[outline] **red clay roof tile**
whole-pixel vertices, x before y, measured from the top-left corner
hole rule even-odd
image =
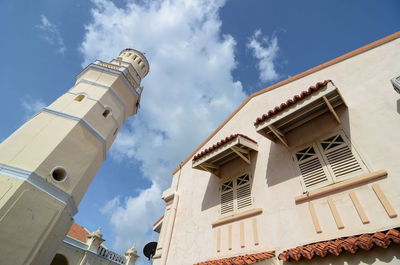
[[[197,263],[194,265],[239,265],[252,264],[256,262],[264,260],[275,257],[275,252],[273,251],[269,251],[271,252],[265,252],[253,254],[249,254],[242,256],[238,256],[236,257],[213,260]]]
[[[315,86],[310,86],[307,91],[303,91],[300,95],[295,95],[292,99],[288,99],[287,101],[276,107],[270,110],[265,114],[258,118],[257,119],[254,123],[254,125],[257,125],[261,123],[287,108],[288,108],[293,105],[298,101],[303,99],[309,96],[327,85],[328,82],[331,82],[331,80],[326,80],[322,82],[318,82]]]
[[[367,250],[371,250],[375,245],[386,249],[391,243],[400,244],[400,228],[394,228],[386,231],[368,234],[364,234],[343,238],[315,243],[286,250],[279,255],[278,259],[285,261],[298,261],[303,258],[309,260],[310,260],[316,255],[320,257],[324,257],[330,254],[338,256],[345,250],[346,251],[354,254],[358,249]]]
[[[242,134],[233,134],[221,140],[212,146],[204,150],[197,154],[193,157],[193,161],[195,161],[207,154],[222,146],[235,139],[239,136],[243,137],[257,144],[258,143],[247,136],[246,136]]]
[[[87,236],[90,234],[88,230],[86,228],[75,223],[73,223],[70,229],[67,234],[67,235],[84,243],[86,243]]]

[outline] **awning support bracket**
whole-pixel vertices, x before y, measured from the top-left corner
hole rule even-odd
[[[323,96],[323,99],[327,105],[327,106],[332,114],[339,124],[341,124],[341,121],[334,109],[327,98],[325,97],[327,96]]]
[[[276,128],[272,125],[269,125],[268,127],[282,143],[287,147],[288,147],[287,141],[283,133],[281,132]]]
[[[234,152],[246,162],[246,163],[251,164],[250,155],[251,154],[247,151],[237,147],[233,146],[232,145],[231,150]]]
[[[202,163],[204,164],[199,165],[202,169],[208,172],[217,176],[219,175],[219,166],[217,166],[210,164],[206,163]]]

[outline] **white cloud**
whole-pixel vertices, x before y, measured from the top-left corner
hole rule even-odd
[[[256,30],[252,37],[250,38],[248,44],[247,42],[247,47],[251,49],[253,53],[253,56],[259,60],[258,64],[259,74],[259,79],[263,82],[273,81],[280,77],[275,68],[274,60],[275,60],[277,56],[279,51],[278,40],[276,36],[272,36],[272,39],[267,36],[262,36],[261,30]]]
[[[23,108],[25,111],[25,117],[26,119],[30,117],[41,109],[45,107],[47,105],[40,99],[35,99],[30,96],[27,96],[23,98],[21,103]]]
[[[37,25],[37,29],[38,28],[42,31],[43,35],[41,37],[46,41],[52,45],[55,45],[57,48],[57,52],[63,54],[65,54],[64,53],[66,49],[64,42],[64,41],[57,26],[50,22],[48,19],[45,15],[41,15],[41,24]]]
[[[109,215],[111,224],[113,225],[116,236],[113,247],[122,253],[135,243],[136,247],[139,253],[143,248],[145,243],[152,241],[157,241],[157,236],[153,233],[149,233],[149,229],[145,229],[149,224],[152,228],[152,224],[156,221],[153,216],[158,216],[163,211],[164,205],[160,201],[160,197],[161,189],[157,183],[153,182],[150,188],[141,190],[137,197],[129,197],[125,198],[123,204],[118,197],[108,202],[101,210],[101,212]]]
[[[100,209],[100,212],[104,214],[109,214],[113,212],[118,206],[119,208],[120,203],[120,199],[119,197],[115,197],[115,198],[107,202],[104,207]]]
[[[111,150],[111,157],[120,161],[129,161],[133,159],[140,163],[142,174],[154,184],[148,189],[143,191],[138,197],[122,200],[116,210],[109,213],[115,229],[116,243],[114,247],[121,252],[130,247],[133,240],[137,242],[138,250],[142,246],[145,235],[143,231],[148,232],[154,223],[163,213],[164,204],[161,199],[161,192],[170,185],[171,171],[232,112],[246,97],[240,82],[234,81],[231,72],[235,68],[236,62],[234,56],[235,40],[229,35],[221,35],[221,22],[217,13],[225,1],[201,0],[191,0],[147,1],[142,5],[135,1],[128,1],[126,8],[118,8],[109,0],[97,0],[92,11],[93,20],[86,28],[86,33],[81,49],[85,59],[84,66],[98,58],[105,60],[116,57],[122,48],[131,47],[144,51],[150,63],[150,74],[143,80],[144,88],[139,114],[126,122]]]

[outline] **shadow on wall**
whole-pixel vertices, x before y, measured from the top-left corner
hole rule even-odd
[[[219,188],[223,180],[227,180],[241,175],[249,172],[251,176],[254,176],[255,167],[257,162],[257,152],[252,151],[251,154],[251,164],[249,165],[240,158],[239,157],[221,166],[220,171],[220,177],[213,175],[209,174],[209,178],[206,190],[205,191],[201,207],[201,211],[207,210],[220,204],[220,193]],[[251,177],[251,189],[253,186],[254,177]]]
[[[400,99],[398,99],[397,102],[397,113],[400,114]]]
[[[385,248],[376,247],[368,251],[363,250],[359,250],[354,254],[347,252],[337,256],[330,254],[323,258],[319,257],[315,257],[311,260],[301,260],[295,264],[299,265],[317,265],[321,264],[338,265],[355,265],[368,264],[372,265],[385,264],[400,264],[400,245],[391,244],[388,248],[384,249]],[[283,262],[284,265],[292,265],[294,262]]]
[[[310,143],[320,138],[328,135],[342,129],[351,141],[350,132],[348,108],[342,106],[335,110],[340,118],[341,124],[338,123],[330,112],[324,114],[294,129],[286,134],[286,138],[290,147],[286,148],[281,142],[271,142],[269,151],[266,175],[266,182],[269,187],[282,183],[291,179],[299,177],[295,162],[292,157],[292,152],[299,147],[304,144]]]
[[[286,147],[280,143],[276,143],[272,142],[270,148],[268,160],[266,176],[267,178],[267,186],[273,186],[279,184],[295,177],[295,171],[292,159],[291,158],[290,153]]]
[[[208,182],[207,187],[204,194],[201,207],[201,211],[204,211],[213,207],[219,204],[218,198],[217,194],[219,194],[219,188],[220,182],[219,178],[212,174],[208,174],[210,175]]]

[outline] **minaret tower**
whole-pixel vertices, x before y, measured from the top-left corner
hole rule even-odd
[[[40,111],[9,137],[0,146],[0,264],[25,265],[46,265],[50,263],[72,223],[77,207],[101,165],[119,130],[126,118],[137,113],[142,89],[140,82],[149,72],[149,64],[143,53],[133,49],[126,49],[121,52],[119,57],[109,63],[98,61],[87,66],[77,77],[76,83],[71,89],[48,106]]]

